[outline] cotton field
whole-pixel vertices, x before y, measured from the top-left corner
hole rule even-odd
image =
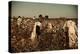
[[[10,24],[10,28],[9,30],[10,34],[9,39],[10,45],[9,49],[10,47],[10,52],[29,52],[38,51],[42,51],[57,50],[72,49],[77,49],[78,47],[78,43],[76,42],[78,42],[77,38],[78,40],[77,28],[78,30],[77,23],[77,19],[72,18],[68,19],[70,18],[51,18],[45,19],[41,22],[40,23],[39,19],[28,18],[24,18],[20,17],[19,19],[18,17],[14,17],[10,19],[11,23]],[[74,25],[72,26],[73,30],[72,32],[71,27],[71,26],[74,22]],[[69,20],[70,22],[71,23],[72,21],[72,24],[70,24],[69,25]]]

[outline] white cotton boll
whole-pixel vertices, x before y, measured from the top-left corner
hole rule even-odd
[[[56,33],[56,30],[54,30],[52,31]]]
[[[48,28],[51,29],[52,29],[52,24],[50,23],[48,23]]]

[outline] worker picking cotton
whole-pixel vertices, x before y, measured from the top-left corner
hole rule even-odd
[[[19,16],[17,20],[17,24],[19,27],[22,21],[22,18]]]
[[[75,48],[77,45],[77,34],[76,36],[77,32],[77,28],[75,22],[71,20],[67,21],[66,21],[63,27],[64,30],[67,30],[65,29],[67,26],[68,30],[68,35],[67,35],[69,38],[69,47],[71,48]]]

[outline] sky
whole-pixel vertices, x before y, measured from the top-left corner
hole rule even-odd
[[[43,3],[39,3],[25,2],[13,1],[11,7],[12,7],[11,12],[12,16],[11,14],[12,17],[15,16],[17,17],[18,16],[30,17],[34,17],[35,16],[37,18],[39,14],[42,14],[43,16],[48,15],[50,19],[51,18],[57,18],[62,17],[73,18],[77,18],[78,16],[78,6],[76,5],[71,5],[59,4],[55,4]]]

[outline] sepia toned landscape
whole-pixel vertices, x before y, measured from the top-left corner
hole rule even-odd
[[[53,13],[53,15],[50,15],[46,14],[46,15],[41,12],[43,14],[40,14],[38,13],[36,18],[35,13],[33,17],[28,15],[29,11],[26,16],[26,17],[22,15],[21,17],[21,15],[17,16],[19,14],[17,11],[18,11],[17,8],[12,8],[14,7],[10,8],[13,10],[10,11],[9,22],[9,52],[13,53],[26,52],[42,51],[46,51],[61,50],[76,49],[78,49],[78,20],[77,15],[76,13],[74,17],[74,14],[70,16],[70,14],[67,18],[64,14],[61,18],[59,15],[56,15],[56,18]],[[21,8],[17,6],[20,4],[16,4],[19,2],[15,3],[17,2],[12,2],[14,3],[10,3],[15,7],[16,5],[19,9]],[[16,15],[15,13],[14,9],[15,10],[16,10]],[[65,11],[64,13],[65,13],[69,14]],[[29,8],[32,6],[27,7]],[[48,12],[43,11],[46,13]],[[26,9],[25,12],[26,14]],[[78,11],[73,11],[76,12]],[[24,12],[23,14],[25,15]],[[71,8],[70,6],[69,8]],[[47,10],[46,8],[45,10]],[[14,10],[14,14],[13,12]],[[71,13],[73,13],[72,11]],[[14,16],[15,14],[16,16]],[[53,16],[55,17],[52,17]]]

